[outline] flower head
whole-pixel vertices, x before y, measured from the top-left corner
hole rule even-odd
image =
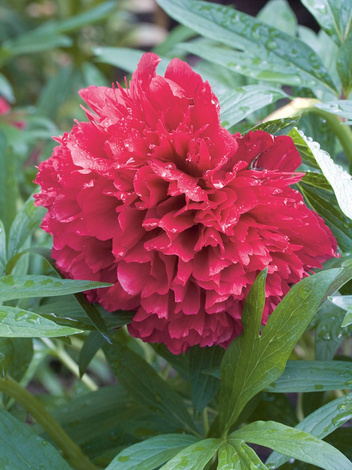
[[[51,158],[41,163],[36,181],[42,188],[36,203],[49,209],[41,226],[53,236],[53,256],[59,269],[68,277],[112,282],[114,286],[87,293],[88,299],[102,304],[108,310],[137,309],[128,331],[145,341],[163,343],[176,355],[193,345],[208,346],[216,344],[225,347],[241,332],[241,314],[244,301],[259,271],[267,267],[266,301],[263,323],[291,286],[335,254],[336,242],[321,218],[305,206],[301,194],[289,186],[301,180],[302,173],[295,173],[301,158],[289,136],[275,137],[262,131],[232,135],[220,125],[218,101],[208,84],[185,63],[177,59],[171,60],[164,77],[155,74],[159,58],[148,52],[142,58],[127,88],[90,87],[79,92],[94,113],[87,111],[89,122],[80,122],[60,138]]]

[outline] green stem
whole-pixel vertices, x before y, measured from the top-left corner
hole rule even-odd
[[[45,430],[62,452],[65,459],[77,470],[97,470],[96,466],[82,453],[81,449],[72,440],[59,424],[48,412],[43,406],[40,401],[19,384],[8,376],[7,378],[0,378],[0,391],[8,395],[13,398],[24,407]]]
[[[344,125],[338,116],[316,107],[315,104],[320,103],[319,100],[312,98],[295,98],[287,105],[277,110],[264,120],[267,121],[288,117],[297,116],[301,114],[312,113],[317,115],[323,118],[339,140],[349,162],[350,167],[352,170],[352,131],[349,125]]]

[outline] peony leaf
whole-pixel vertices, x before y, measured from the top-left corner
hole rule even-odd
[[[304,431],[318,438],[322,439],[334,431],[339,427],[352,418],[352,394],[349,394],[332,401],[315,411],[301,421],[296,427],[296,428]],[[269,457],[266,462],[276,468],[282,465],[289,460],[287,457],[274,451]]]
[[[209,439],[202,440],[186,448],[179,453],[167,463],[160,468],[160,470],[202,470],[213,457],[223,442],[222,439],[209,438]]]
[[[347,119],[348,121],[341,124],[352,124],[352,100],[336,100],[336,101],[321,103],[316,103],[315,106],[319,108]]]
[[[252,469],[267,470],[267,467],[261,461],[258,456],[253,449],[252,449],[241,440],[232,439],[230,444],[226,443],[221,446],[218,452],[218,463],[217,470],[245,470]]]
[[[23,245],[28,238],[40,224],[46,211],[43,207],[36,207],[34,204],[34,199],[32,194],[28,199],[17,214],[11,226],[8,241],[8,258],[9,260],[20,251]]]
[[[221,118],[222,126],[228,129],[242,120],[255,111],[262,108],[267,105],[273,103],[282,98],[287,97],[286,93],[276,88],[263,85],[248,85],[248,86],[236,88],[220,96],[219,100],[221,108]]]
[[[336,63],[338,72],[343,86],[346,97],[348,97],[351,91],[352,87],[352,53],[351,55],[352,47],[352,29],[346,39],[340,48],[338,54]],[[351,2],[351,10],[352,8],[352,0]]]
[[[352,324],[352,296],[350,295],[346,295],[344,296],[334,296],[330,298],[331,302],[336,305],[342,309],[346,311],[341,327],[345,328],[346,327]]]
[[[219,388],[219,381],[214,377],[203,373],[203,371],[220,365],[224,352],[222,348],[214,346],[210,348],[200,348],[196,346],[190,349],[189,372],[193,406],[196,415],[200,414],[208,404],[215,396]]]
[[[1,219],[0,220],[0,275],[1,275],[5,274],[5,270],[7,262],[7,258],[6,239],[6,233],[4,225]]]
[[[352,176],[345,171],[342,167],[334,163],[329,154],[321,149],[319,144],[306,137],[303,133],[300,134],[315,158],[324,175],[331,185],[333,189],[342,212],[352,220]]]
[[[65,279],[41,275],[36,275],[14,276],[10,275],[8,276],[0,277],[0,298],[2,302],[21,298],[44,297],[57,296],[71,294],[109,286],[112,284],[92,281]]]
[[[241,74],[259,79],[294,85],[303,86],[314,89],[321,87],[336,92],[335,86],[328,72],[317,54],[306,44],[275,28],[271,27],[244,13],[214,3],[191,0],[180,0],[176,2],[172,0],[158,0],[158,4],[173,18],[208,38],[231,47],[237,46],[235,51],[207,44],[188,43],[183,45],[189,52],[194,53],[217,64],[226,66]]]
[[[197,434],[197,429],[180,395],[171,388],[154,370],[146,361],[123,344],[118,331],[112,341],[112,345],[105,345],[103,349],[113,371],[121,383],[136,401],[149,409],[152,409],[168,417],[170,423],[176,424],[180,428],[190,433]]]
[[[320,467],[326,470],[352,470],[352,464],[341,452],[329,444],[304,431],[294,428],[272,421],[257,421],[247,425],[231,434],[227,440],[231,445],[234,438],[236,440],[240,439],[250,443],[268,447],[277,451],[285,455]]]
[[[125,449],[114,458],[106,470],[138,470],[143,468],[143,470],[154,470],[172,458],[182,450],[187,447],[200,441],[194,436],[182,434],[163,434],[165,435],[156,436],[142,442],[133,445]]]
[[[79,358],[78,362],[80,375],[82,377],[86,371],[90,363],[98,351],[103,345],[105,341],[103,337],[100,333],[96,331],[91,331],[84,342],[83,346],[79,353]]]
[[[63,327],[58,325],[52,321],[48,320],[33,312],[9,306],[0,306],[0,336],[13,338],[18,337],[22,338],[41,337],[56,337],[67,336],[73,334],[81,333],[83,330],[67,327]]]
[[[221,430],[228,430],[234,423],[242,410],[251,398],[277,379],[283,372],[287,361],[292,350],[320,306],[331,293],[332,289],[337,290],[341,285],[336,281],[340,280],[342,285],[347,281],[341,269],[330,269],[304,279],[294,286],[272,313],[261,335],[259,335],[260,324],[264,303],[264,273],[259,274],[247,298],[242,315],[244,329],[243,333],[233,341],[224,356],[221,368],[220,402],[219,415]],[[348,278],[351,274],[351,269],[347,269]]]
[[[347,35],[351,20],[352,12],[352,4],[351,0],[300,0],[315,18],[319,24],[334,41],[339,45],[342,43]]]
[[[292,36],[296,36],[297,26],[297,19],[295,14],[291,8],[287,0],[269,0],[264,6],[257,15],[257,19],[274,27],[281,30],[286,33]]]
[[[37,469],[42,468],[66,470],[72,469],[52,445],[38,436],[31,430],[29,426],[13,417],[12,415],[0,407],[0,468],[5,469],[22,469],[29,468]]]
[[[294,117],[278,119],[264,122],[250,129],[251,131],[262,130],[266,132],[277,136],[282,135],[286,135],[296,125],[300,118],[300,116],[296,116]]]
[[[267,387],[266,390],[272,393],[294,393],[305,392],[324,391],[341,389],[352,388],[352,363],[341,361],[288,361],[284,372],[281,377]]]
[[[18,183],[16,178],[15,161],[10,149],[4,132],[0,129],[0,165],[1,169],[0,176],[0,218],[4,227],[3,227],[7,233],[16,214],[16,207],[18,195]],[[5,249],[2,249],[2,258],[7,259],[3,255]]]

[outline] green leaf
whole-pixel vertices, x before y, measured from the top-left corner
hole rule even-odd
[[[215,396],[219,388],[219,381],[214,377],[203,373],[203,371],[220,365],[224,352],[222,348],[214,346],[210,348],[203,348],[195,347],[191,348],[190,353],[189,371],[193,405],[196,414],[200,414],[208,404]]]
[[[138,470],[142,468],[145,470],[153,470],[166,462],[175,456],[178,452],[200,440],[193,436],[178,434],[164,434],[166,435],[157,436],[142,442],[133,445],[124,450],[114,458],[106,470]]]
[[[18,308],[7,306],[0,306],[0,336],[11,338],[19,337],[23,338],[38,337],[54,337],[67,336],[73,334],[81,333],[83,331],[73,328],[60,326],[53,322],[42,317],[36,313]]]
[[[347,37],[345,41],[342,45],[338,53],[336,64],[337,64],[337,68],[344,90],[346,97],[348,97],[351,91],[352,87],[352,53],[351,55],[352,47],[352,29]],[[351,3],[351,9],[352,7],[352,1]]]
[[[158,0],[158,4],[173,18],[204,36],[231,47],[243,50],[229,50],[204,44],[185,44],[187,50],[220,65],[225,65],[239,73],[259,79],[294,85],[300,85],[310,88],[324,87],[335,92],[335,86],[332,80],[317,54],[308,46],[300,40],[295,39],[279,30],[257,20],[250,16],[227,7],[212,3],[193,0],[180,0],[176,2],[172,0]]]
[[[160,470],[200,470],[204,469],[206,464],[210,461],[215,454],[222,443],[222,439],[209,438],[198,442],[188,447],[180,452],[166,464],[161,467]]]
[[[138,63],[145,51],[120,47],[99,47],[93,49],[94,54],[96,57],[98,62],[106,63],[122,69],[128,71],[126,72],[132,73],[136,70]],[[162,61],[158,66],[158,74],[162,75],[164,74],[169,63],[170,59],[165,57],[161,57]]]
[[[101,334],[95,331],[90,332],[83,345],[81,349],[79,354],[79,358],[78,362],[80,375],[83,376],[87,369],[91,361],[94,357],[98,351],[104,344],[104,339]]]
[[[8,242],[8,258],[10,261],[12,257],[19,252],[28,238],[40,224],[46,211],[43,207],[36,207],[34,204],[34,199],[32,194],[28,199],[17,214],[11,226]]]
[[[352,11],[352,4],[351,0],[300,0],[315,18],[319,24],[326,32],[338,45],[343,41],[347,34],[350,26]]]
[[[2,302],[15,299],[37,297],[45,297],[65,295],[110,286],[112,284],[92,281],[65,279],[41,275],[36,275],[14,276],[10,275],[8,276],[0,277],[0,298]]]
[[[257,19],[269,25],[281,30],[286,33],[292,36],[296,36],[297,23],[297,19],[289,4],[287,0],[270,0],[260,11],[257,16]]]
[[[169,421],[178,425],[179,429],[183,429],[188,432],[197,434],[197,430],[179,394],[174,391],[154,370],[150,365],[137,354],[128,349],[119,339],[119,333],[117,333],[113,339],[113,345],[105,345],[103,349],[110,365],[120,382],[135,399],[135,400],[148,408],[160,413],[168,417]]]
[[[50,469],[71,470],[71,468],[52,445],[35,434],[26,424],[21,422],[12,416],[2,408],[0,406],[0,468],[5,469],[17,470],[46,468]]]
[[[258,125],[251,129],[251,131],[262,130],[270,134],[278,136],[281,135],[286,135],[296,125],[300,118],[300,115],[295,117],[285,118],[268,121],[262,123]]]
[[[267,468],[261,461],[258,456],[253,449],[252,449],[242,441],[233,439],[230,444],[226,443],[221,446],[218,453],[218,463],[217,470],[245,470],[252,469],[267,470]]]
[[[30,365],[33,358],[33,342],[32,338],[9,338],[13,345],[14,354],[12,363],[10,365],[8,372],[9,375],[18,382],[20,382],[28,371]]]
[[[0,275],[3,275],[5,272],[5,270],[7,262],[7,258],[6,239],[6,233],[4,225],[1,219],[0,220]]]
[[[352,219],[352,206],[351,202],[352,198],[352,176],[347,173],[341,166],[335,164],[327,152],[323,151],[318,143],[311,140],[303,134],[301,135],[307,146],[310,150],[326,178],[332,187],[338,202],[340,208],[345,215],[351,219]]]
[[[222,124],[225,128],[229,128],[244,119],[250,114],[259,109],[260,109],[269,104],[274,103],[278,100],[288,96],[284,92],[279,89],[263,85],[248,85],[248,86],[236,88],[220,96],[221,116],[221,120]]]
[[[288,361],[284,372],[280,378],[266,388],[270,393],[293,393],[304,392],[323,391],[352,388],[352,363],[341,361]]]
[[[286,455],[311,464],[316,465],[326,470],[352,470],[352,464],[341,452],[325,442],[303,431],[272,421],[256,421],[236,431],[229,436],[228,440],[231,445],[233,439],[240,439],[250,443],[268,447]]]
[[[0,336],[0,377],[5,377],[10,366],[13,361],[14,357],[14,346],[10,338],[1,338]]]
[[[316,107],[337,115],[347,119],[348,121],[342,124],[352,124],[352,100],[336,100],[336,101],[321,103],[316,103],[315,105]]]
[[[7,143],[6,137],[3,131],[0,130],[0,165],[1,169],[0,176],[0,218],[4,228],[7,233],[11,225],[16,213],[16,208],[18,193],[18,187],[15,164],[16,160]],[[3,249],[2,254],[3,256]]]
[[[296,429],[302,430],[316,437],[321,439],[333,432],[339,427],[352,418],[352,394],[349,394],[334,400],[328,403],[305,418],[296,426]],[[276,452],[273,452],[269,457],[266,463],[272,465],[276,468],[282,465],[290,459]]]
[[[338,287],[334,282],[342,271],[338,269],[331,269],[304,279],[294,286],[275,309],[271,315],[261,335],[259,335],[260,324],[264,303],[264,273],[259,274],[252,287],[245,304],[242,316],[244,330],[242,334],[233,341],[224,356],[221,371],[222,384],[220,390],[220,401],[219,416],[221,429],[225,430],[231,427],[248,401],[267,386],[276,380],[283,372],[287,361],[292,350],[322,303],[326,300],[326,296],[330,294],[331,286],[336,290]]]

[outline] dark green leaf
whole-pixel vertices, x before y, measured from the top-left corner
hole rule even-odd
[[[194,49],[192,44],[192,51],[186,46],[189,51],[221,65],[233,68],[236,72],[251,76],[255,73],[255,78],[294,85],[301,85],[314,89],[320,86],[335,91],[335,86],[317,54],[308,46],[299,40],[295,39],[281,31],[261,22],[250,16],[227,7],[212,3],[193,0],[180,0],[176,2],[172,0],[158,0],[159,5],[173,18],[208,38],[243,51],[228,50],[203,44],[198,46]]]
[[[13,361],[14,357],[14,347],[13,343],[10,338],[1,338],[0,336],[0,377],[5,377],[10,366]]]
[[[337,58],[337,68],[344,90],[346,97],[348,97],[350,92],[352,88],[352,53],[351,55],[352,47],[352,29],[347,37],[345,41],[342,45],[339,51]],[[352,7],[352,1],[351,3],[351,9]]]
[[[308,416],[299,423],[296,428],[304,431],[316,437],[321,439],[334,431],[340,426],[352,418],[352,394],[338,398],[332,401],[317,410]],[[285,456],[273,451],[266,463],[273,465],[275,469],[280,466],[288,460]]]
[[[223,442],[222,439],[209,438],[198,442],[186,448],[179,453],[159,470],[202,470],[215,454]]]
[[[287,395],[278,393],[276,394],[266,392],[262,392],[259,399],[256,407],[250,416],[246,421],[251,422],[257,420],[264,420],[262,421],[272,420],[280,422],[289,426],[295,426],[297,423],[296,411],[291,401]]]
[[[49,469],[72,470],[71,468],[54,447],[46,441],[36,435],[26,424],[19,421],[12,416],[2,408],[0,406],[0,468],[5,469],[17,470],[46,468]]]
[[[252,287],[245,304],[242,317],[244,331],[239,337],[235,339],[226,352],[223,361],[221,371],[222,384],[220,390],[220,404],[219,415],[222,430],[229,429],[236,420],[246,403],[257,393],[276,380],[283,372],[288,358],[295,345],[309,324],[319,307],[325,300],[334,281],[341,272],[339,269],[331,269],[304,279],[294,286],[272,313],[261,335],[259,335],[260,322],[264,305],[264,277],[262,272]]]
[[[222,124],[225,128],[229,128],[246,118],[248,115],[261,108],[275,102],[280,99],[286,97],[287,95],[279,89],[263,85],[249,85],[244,87],[236,88],[220,96],[221,114],[221,118]]]
[[[330,445],[306,432],[272,421],[258,421],[248,425],[236,431],[230,435],[228,440],[231,445],[233,439],[240,439],[250,443],[268,447],[277,451],[285,455],[320,467],[326,470],[351,470],[352,464],[342,453]]]
[[[284,372],[279,379],[266,388],[273,393],[290,393],[305,392],[322,391],[352,388],[352,364],[344,361],[288,361]]]
[[[326,437],[325,439],[328,443],[332,445],[338,449],[352,461],[352,449],[351,445],[352,439],[352,427],[342,427],[344,428],[339,428],[331,434]]]
[[[38,337],[54,337],[67,336],[73,334],[81,333],[83,331],[73,328],[60,326],[53,322],[42,317],[36,313],[18,308],[7,306],[0,306],[0,336],[11,338],[19,337],[23,338]]]
[[[352,11],[352,4],[351,0],[300,0],[303,4],[311,13],[315,18],[319,24],[334,41],[339,44],[343,41],[347,34],[350,26]]]
[[[170,422],[178,424],[180,430],[198,434],[197,430],[181,398],[154,370],[151,366],[138,355],[130,350],[120,341],[118,333],[114,337],[112,345],[105,345],[103,349],[112,368],[114,373],[118,378],[120,382],[135,399],[138,402],[150,409],[167,416]]]
[[[32,338],[9,338],[13,345],[14,354],[12,363],[10,365],[8,372],[10,376],[18,382],[22,380],[28,369],[33,357],[33,342]]]
[[[16,177],[15,159],[11,150],[7,145],[5,134],[0,129],[0,166],[1,170],[0,175],[0,219],[1,219],[6,232],[8,233],[16,213],[16,207],[18,195],[18,183]]]
[[[258,456],[253,449],[252,449],[242,441],[233,439],[229,445],[229,443],[223,444],[220,448],[218,452],[218,463],[217,470],[245,470],[252,469],[267,470],[267,468],[261,461]]]
[[[204,370],[215,367],[220,365],[224,353],[224,349],[214,346],[210,348],[205,348],[193,347],[190,352],[190,357],[189,368],[193,407],[196,414],[201,413],[208,404],[215,396],[219,388],[219,381],[214,377],[203,373]]]
[[[11,260],[11,257],[17,254],[21,249],[27,239],[39,226],[46,211],[43,207],[36,207],[34,204],[34,199],[32,195],[29,198],[17,214],[11,226],[8,242],[8,259]]]
[[[83,376],[87,369],[91,361],[94,357],[98,350],[102,347],[104,343],[104,339],[101,334],[95,331],[91,331],[85,341],[81,350],[80,350],[78,363],[79,367],[80,375]]]
[[[143,470],[154,470],[172,458],[183,449],[199,441],[195,436],[176,434],[164,434],[133,445],[124,450],[114,458],[106,470],[138,470],[143,468]]]
[[[45,297],[65,295],[109,286],[112,284],[92,281],[65,279],[41,275],[12,276],[8,276],[0,277],[0,298],[2,302],[15,299],[37,297]]]

